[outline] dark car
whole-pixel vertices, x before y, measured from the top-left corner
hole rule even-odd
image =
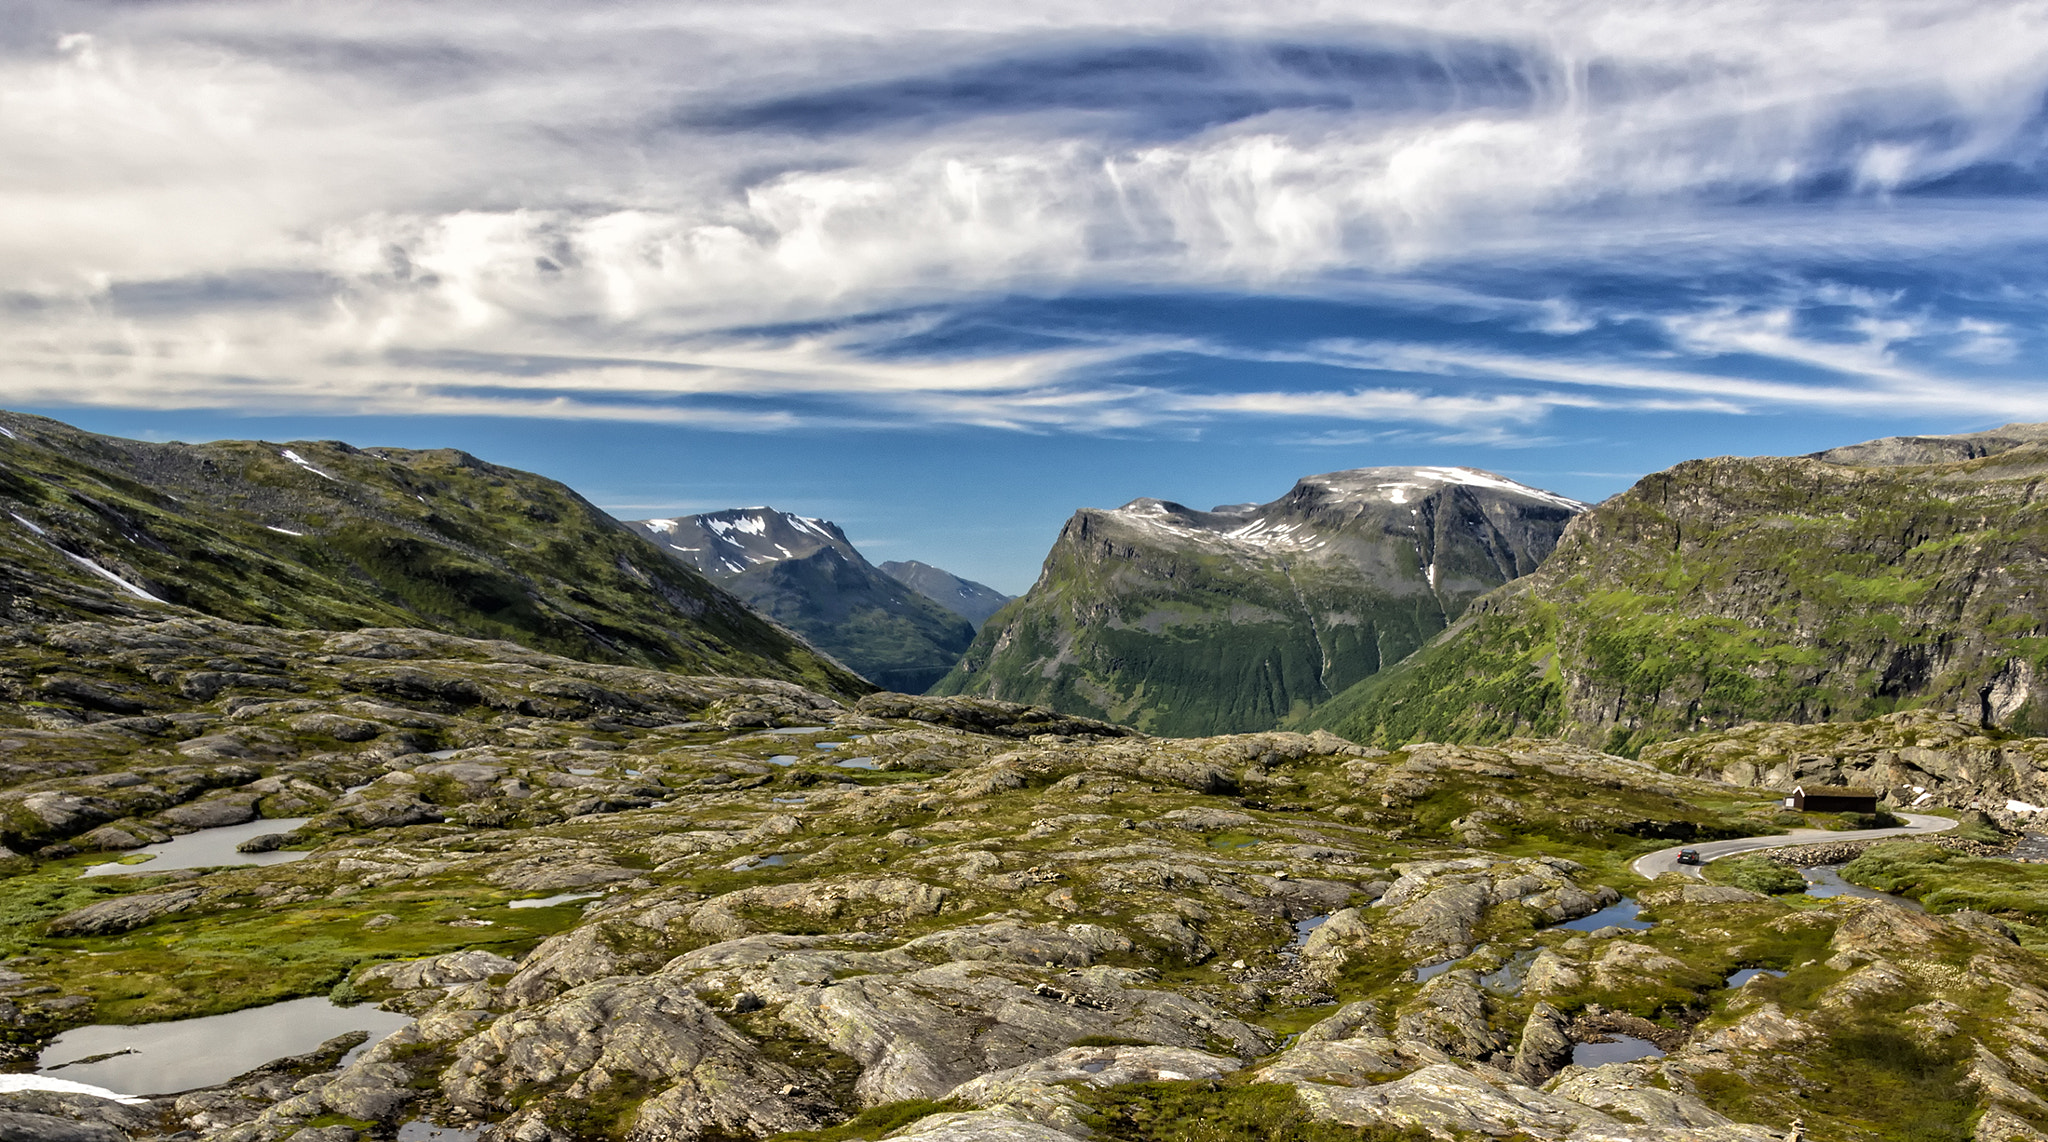
[[[1690,848],[1680,850],[1677,860],[1679,864],[1700,865],[1701,859],[1698,850]]]

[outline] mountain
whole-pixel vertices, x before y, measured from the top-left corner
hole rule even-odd
[[[2048,727],[2048,525],[2040,489],[2048,471],[2048,425],[2019,425],[1965,436],[1889,438],[1793,458],[1720,458],[1687,462],[1647,478],[1576,520],[1544,568],[1488,597],[1422,653],[1317,711],[1311,722],[1363,740],[1485,740],[1518,733],[1561,734],[1621,751],[1685,734],[1752,721],[1807,723],[1862,720],[1905,709],[1950,710],[1976,724],[2037,732]]]
[[[920,594],[968,620],[977,630],[987,619],[1014,599],[990,587],[918,561],[892,561],[880,564],[880,570]]]
[[[629,664],[677,671],[780,678],[846,694],[865,686],[692,571],[677,567],[647,542],[560,484],[451,450],[359,449],[340,442],[159,444],[95,435],[44,418],[0,412],[0,597],[15,625],[62,619],[204,615],[240,623],[303,629],[410,627],[511,642],[588,661]]]
[[[921,694],[948,671],[974,638],[974,625],[870,564],[834,523],[757,506],[675,518],[637,521],[632,524],[674,559],[701,571],[760,612],[779,622],[883,688]]]
[[[1067,521],[1031,591],[983,627],[961,664],[932,691],[1036,703],[1176,737],[1271,728],[1412,653],[1491,588],[1537,569],[1582,504],[1474,469],[1382,466],[1308,477],[1277,501],[1200,510],[1143,498],[1114,510],[1083,509]]]

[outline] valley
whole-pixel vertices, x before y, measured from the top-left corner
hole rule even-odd
[[[921,563],[870,564],[829,521],[758,508],[620,525],[553,482],[456,454],[301,444],[138,445],[7,413],[1,447],[0,788],[0,1131],[37,1142],[552,1142],[1105,1140],[1716,1142],[2048,1139],[2048,873],[2027,833],[2048,802],[2036,713],[2040,433],[1879,442],[1801,459],[1697,461],[1591,507],[1468,468],[1360,469],[1304,479],[1279,501],[1201,511],[1150,499],[1070,520],[1031,591],[1015,601]],[[1794,785],[1866,788],[1880,812],[1792,812],[1783,798]],[[258,1060],[176,1044],[256,1040]],[[927,694],[885,684],[910,669],[936,671]]]

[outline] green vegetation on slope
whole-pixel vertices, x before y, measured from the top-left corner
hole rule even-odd
[[[1691,461],[1648,478],[1581,517],[1542,570],[1479,602],[1472,617],[1397,668],[1368,679],[1307,720],[1360,741],[1490,740],[1516,732],[1560,732],[1623,754],[1688,732],[1752,721],[1817,722],[1861,719],[1915,707],[1967,708],[1993,723],[2025,730],[2048,724],[2034,679],[2048,677],[2048,625],[2036,601],[2048,595],[2048,517],[2030,490],[2048,469],[2048,446],[2026,443],[1993,456],[1924,467],[1849,467],[1807,458]]]
[[[88,559],[171,605],[238,622],[308,629],[406,626],[509,641],[590,661],[628,663],[685,671],[785,678],[844,693],[866,688],[558,483],[451,451],[361,450],[339,443],[152,444],[87,434],[41,418],[7,414],[8,437],[0,440],[0,506],[23,522],[0,521],[0,591],[14,600],[16,620],[117,614],[164,615],[166,609],[123,590],[80,562]]]

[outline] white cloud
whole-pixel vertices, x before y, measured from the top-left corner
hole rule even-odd
[[[1847,385],[1802,385],[1609,360],[1396,345],[1338,351],[1349,367],[1536,382],[1538,389],[1473,393],[1402,381],[1350,390],[1211,393],[1078,379],[1157,348],[1141,339],[1089,348],[879,359],[877,336],[778,334],[760,328],[1032,292],[1195,289],[1343,297],[1362,289],[1432,291],[1431,271],[1457,265],[1531,277],[1563,264],[1753,266],[1803,249],[1855,258],[1909,246],[1940,255],[2048,233],[2048,210],[1902,203],[1899,187],[1985,159],[2032,157],[2031,118],[2048,86],[2048,10],[2033,2],[1733,0],[1720,4],[1388,0],[1362,26],[1352,10],[1304,0],[1251,7],[1173,0],[888,6],[817,3],[293,7],[31,4],[44,41],[0,56],[0,295],[21,300],[0,338],[0,400],[678,419],[756,429],[799,423],[802,413],[713,398],[836,397],[874,411],[1030,429],[1130,427],[1243,415],[1475,426],[1532,425],[1558,406],[1663,401],[1662,407],[1866,407],[1893,400],[1979,409],[2038,408],[2018,385],[1953,381],[1901,356],[1931,328],[1870,324],[1855,341],[1804,336],[1791,309],[1717,308],[1660,319],[1677,348],[1701,357],[1742,354],[1857,378]],[[989,62],[1201,38],[1492,56],[1500,90],[1457,89],[1441,104],[1275,102],[1263,115],[1166,129],[1146,104],[996,103],[939,95],[947,72]],[[860,131],[719,125],[713,113],[863,86],[907,102]],[[1792,188],[1833,171],[1852,179],[1864,198],[1828,210],[1727,205],[1730,197]],[[1598,328],[1597,307],[1553,298],[1524,304],[1526,329],[1564,339]],[[1947,354],[1990,367],[2019,355],[2010,332],[1948,321]],[[1247,65],[1224,78],[1254,96],[1283,81]],[[1593,400],[1587,388],[1666,394]]]

